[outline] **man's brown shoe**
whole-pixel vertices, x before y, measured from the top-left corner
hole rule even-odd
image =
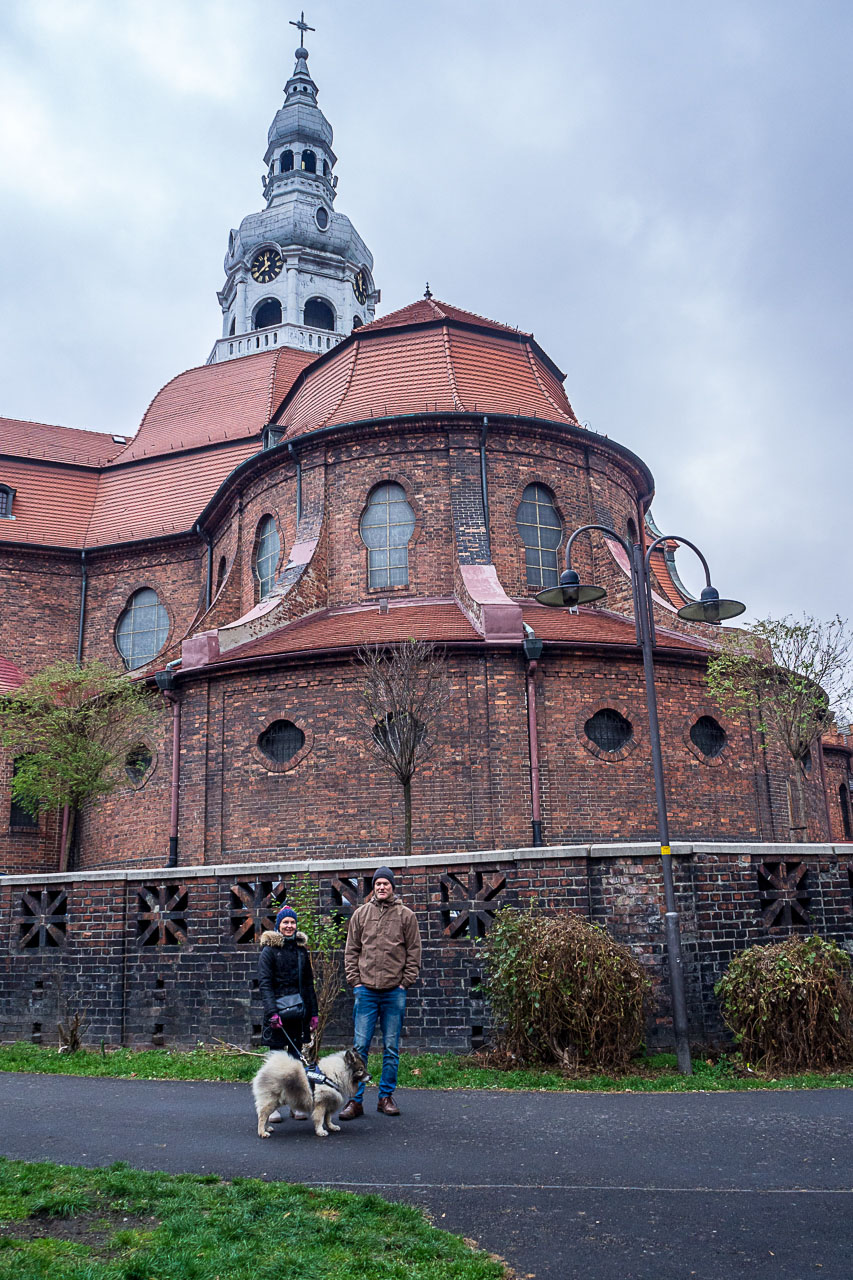
[[[377,1111],[387,1116],[400,1116],[400,1111],[395,1102],[392,1095],[388,1095],[378,1098]]]
[[[340,1113],[338,1118],[343,1121],[349,1121],[357,1118],[363,1116],[363,1108],[362,1104],[351,1098]]]

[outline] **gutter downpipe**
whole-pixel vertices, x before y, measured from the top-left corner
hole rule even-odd
[[[288,449],[291,460],[294,462],[296,473],[296,518],[297,530],[301,520],[302,510],[302,465],[296,454],[292,440],[288,444]]]
[[[488,498],[485,445],[488,426],[488,417],[484,414],[480,442],[480,456],[481,490],[486,537],[486,544],[489,562],[491,562],[490,521]]]
[[[181,699],[176,695],[171,696],[173,715],[171,800],[170,817],[169,854],[168,867],[178,867],[178,828],[179,806],[180,765],[181,703]]]

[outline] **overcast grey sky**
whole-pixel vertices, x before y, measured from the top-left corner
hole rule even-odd
[[[748,600],[751,616],[804,610],[824,616],[851,613],[851,199],[851,42],[853,9],[848,0],[721,0],[702,6],[675,0],[547,0],[526,7],[504,0],[310,0],[309,64],[336,138],[339,210],[348,214],[374,253],[382,313],[421,297],[427,278],[436,297],[531,331],[566,374],[566,389],[580,419],[638,451],[656,475],[656,522],[702,545],[720,591]],[[0,10],[0,210],[4,251],[0,285],[0,414],[130,434],[158,388],[177,372],[204,361],[221,327],[216,297],[229,228],[262,205],[260,182],[266,133],[293,65],[297,8],[283,0],[3,0]],[[680,558],[688,582],[698,582],[684,551]]]

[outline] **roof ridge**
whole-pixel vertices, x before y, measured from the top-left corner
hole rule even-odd
[[[454,403],[460,412],[466,412],[466,407],[463,403],[460,396],[451,353],[450,331],[446,326],[443,330],[443,344],[448,376]]]
[[[523,344],[527,357],[527,359],[535,380],[540,390],[546,399],[561,416],[566,416],[565,410],[561,408],[550,394],[540,378],[532,354],[530,342],[524,342]]]
[[[340,396],[334,407],[329,410],[324,419],[322,425],[326,425],[331,417],[341,406],[346,398],[353,381],[354,373],[360,350],[360,343],[354,342],[351,349],[353,354],[348,374]]]

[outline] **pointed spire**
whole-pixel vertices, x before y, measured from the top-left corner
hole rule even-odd
[[[301,40],[299,47],[295,51],[296,62],[293,74],[285,87],[285,105],[289,105],[295,102],[306,102],[316,106],[318,90],[310,75],[307,64],[308,52]],[[297,27],[303,40],[305,32],[316,30],[305,23],[303,10],[299,21],[292,21],[288,24]]]
[[[424,299],[432,299],[433,295],[431,291],[429,286],[429,282],[427,280],[424,295]]]

